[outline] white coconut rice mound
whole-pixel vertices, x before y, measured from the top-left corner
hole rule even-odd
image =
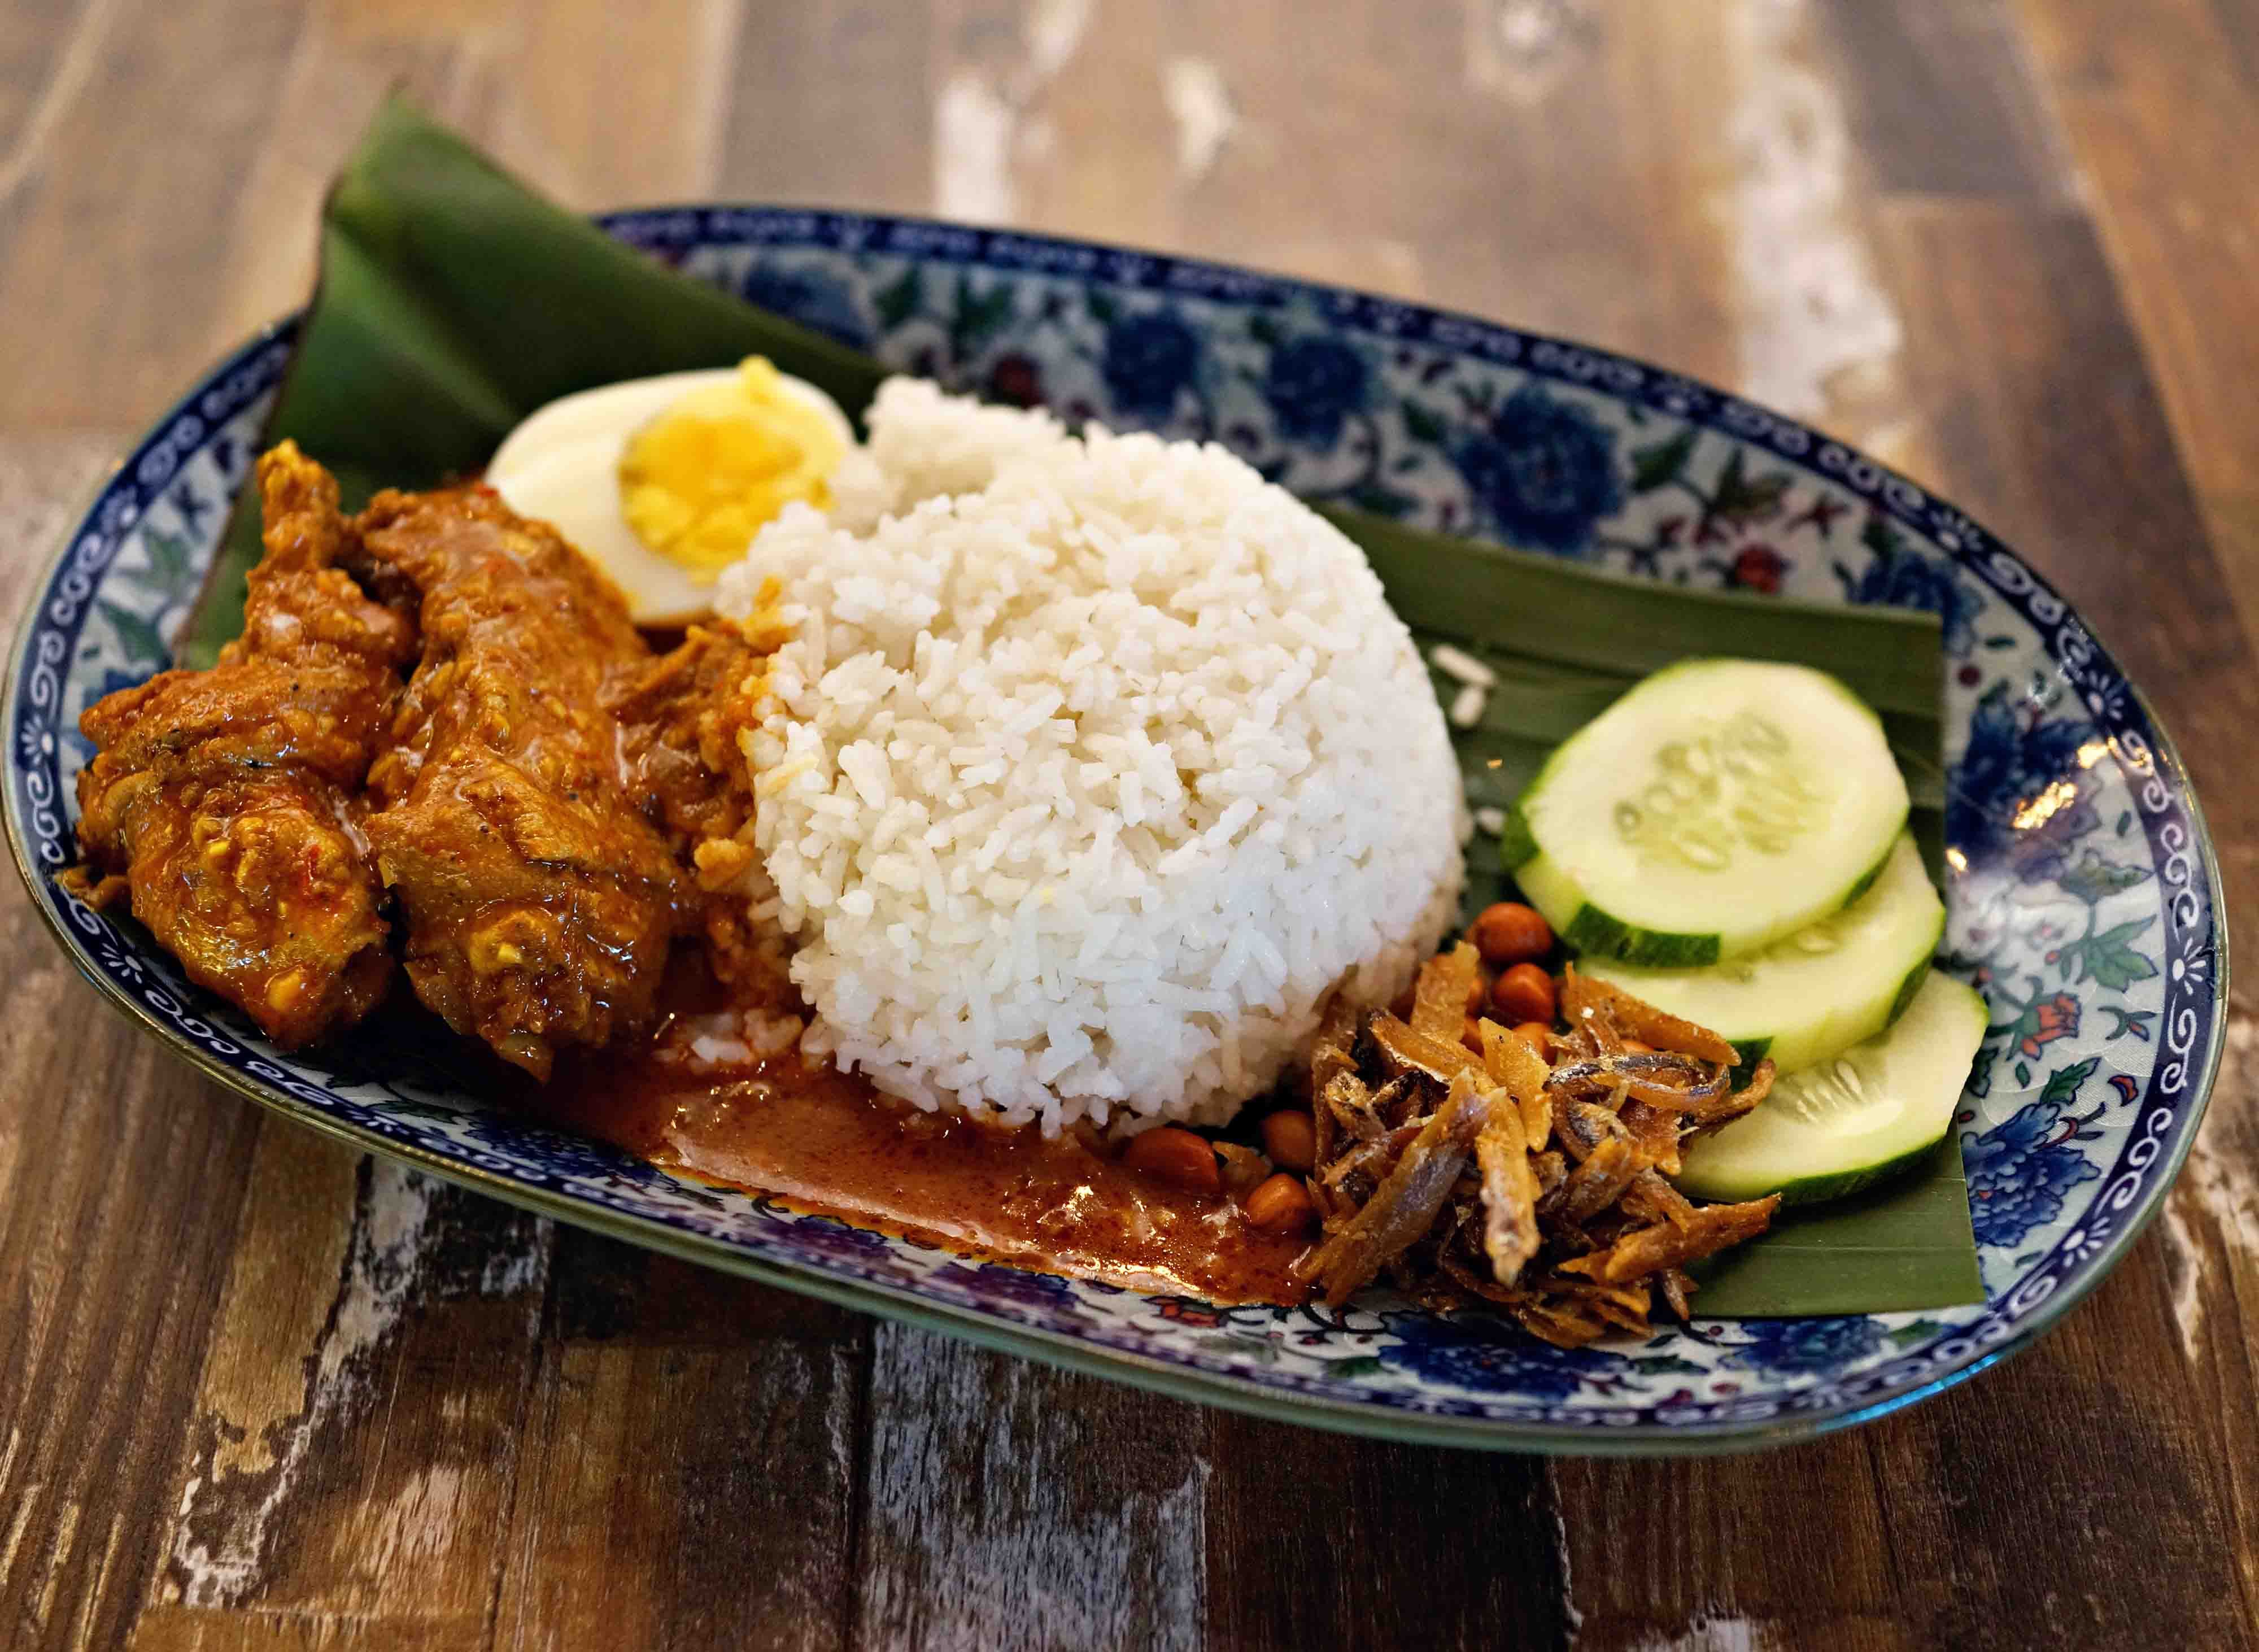
[[[930,381],[898,377],[882,383],[869,415],[869,444],[847,453],[830,482],[834,502],[829,515],[834,524],[866,533],[887,514],[901,511],[925,499],[980,490],[989,482],[999,465],[1017,455],[1040,455],[1057,446],[1065,437],[1065,428],[1048,412],[987,405],[947,395]]]
[[[1069,438],[1048,417],[983,408],[896,381],[874,404],[870,451],[894,511],[865,533],[798,506],[766,528],[721,586],[721,611],[743,616],[773,576],[795,635],[772,660],[770,715],[745,741],[759,796],[756,830],[783,928],[796,939],[791,975],[816,1013],[803,1046],[925,1107],[952,1107],[1013,1123],[1222,1122],[1305,1050],[1330,993],[1376,1004],[1396,997],[1441,938],[1463,882],[1460,778],[1427,673],[1359,550],[1333,527],[1224,450],[1137,435]]]

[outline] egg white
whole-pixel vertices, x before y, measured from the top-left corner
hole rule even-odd
[[[609,576],[626,596],[631,618],[639,624],[670,626],[688,623],[710,614],[715,587],[648,547],[636,536],[621,510],[619,463],[631,437],[688,394],[738,380],[737,367],[682,372],[603,386],[559,399],[538,409],[509,434],[487,467],[486,481],[521,515],[547,521]],[[834,399],[809,382],[780,373],[784,389],[823,416],[851,449],[856,442],[852,425]]]

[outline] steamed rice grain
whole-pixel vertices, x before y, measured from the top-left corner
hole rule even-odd
[[[795,635],[772,660],[770,715],[745,741],[759,796],[756,832],[783,927],[796,940],[792,976],[816,1014],[803,1045],[927,1107],[953,1107],[1010,1122],[1221,1122],[1305,1050],[1330,993],[1373,1003],[1395,997],[1442,936],[1462,883],[1458,773],[1425,669],[1359,551],[1329,524],[1221,448],[1096,431],[1072,438],[1047,417],[981,407],[896,381],[874,406],[867,467],[831,520],[797,506],[767,527],[722,586],[722,611],[744,616],[774,577]]]

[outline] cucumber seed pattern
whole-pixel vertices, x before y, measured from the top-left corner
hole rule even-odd
[[[1794,1084],[1777,1086],[1769,1100],[1799,1123],[1817,1128],[1859,1115],[1873,1101],[1859,1072],[1849,1060],[1840,1057],[1798,1074]]]
[[[1848,912],[1809,924],[1751,955],[1722,961],[1709,967],[1725,979],[1745,985],[1757,979],[1757,965],[1792,963],[1800,958],[1830,956],[1842,951],[1844,944],[1844,921]]]
[[[1824,822],[1831,794],[1823,784],[1794,766],[1790,740],[1776,724],[1757,711],[1743,709],[1719,727],[1664,744],[1657,751],[1655,777],[1635,796],[1617,802],[1612,818],[1619,838],[1642,859],[1711,873],[1728,869],[1741,847],[1768,856],[1781,856]]]

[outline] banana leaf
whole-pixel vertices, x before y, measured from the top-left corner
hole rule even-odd
[[[652,262],[518,183],[453,134],[396,99],[383,109],[331,189],[322,217],[320,275],[267,435],[291,438],[338,474],[351,505],[381,486],[421,488],[479,471],[511,426],[550,399],[597,384],[760,355],[823,388],[859,420],[886,373],[878,360]],[[1325,513],[1366,551],[1396,607],[1424,646],[1446,639],[1474,652],[1500,675],[1480,723],[1459,739],[1472,803],[1505,805],[1554,745],[1649,672],[1691,655],[1735,655],[1800,661],[1829,668],[1879,709],[1915,796],[1918,833],[1935,853],[1942,794],[1939,738],[1940,631],[1935,616],[1886,609],[1822,606],[1627,580],[1549,556],[1437,535],[1329,504]],[[1861,1203],[1790,1221],[1716,1268],[1698,1305],[1706,1314],[1758,1316],[1913,1309],[1982,1300],[1957,1149],[1949,1145],[1914,1177]],[[259,554],[254,502],[239,500],[213,574],[179,643],[184,663],[208,664],[240,628],[244,573]],[[1479,837],[1470,851],[1469,911],[1512,890],[1493,840]]]
[[[816,332],[665,268],[531,192],[460,139],[396,97],[384,105],[328,195],[320,227],[320,275],[267,430],[270,439],[289,437],[338,475],[349,509],[381,487],[427,488],[479,470],[509,430],[533,409],[573,391],[632,377],[732,363],[758,352],[823,388],[858,417],[887,374],[875,360]],[[232,515],[225,543],[175,652],[184,665],[207,666],[240,628],[245,575],[260,554],[255,496],[248,488]]]

